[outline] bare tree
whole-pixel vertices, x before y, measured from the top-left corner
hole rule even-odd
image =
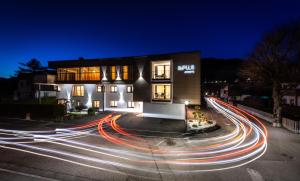
[[[300,21],[283,25],[265,34],[262,39],[257,45],[254,50],[245,62],[240,71],[240,75],[244,78],[255,82],[255,83],[267,85],[272,86],[273,111],[273,115],[275,119],[273,126],[280,127],[282,123],[282,83],[292,83],[299,81],[300,76],[299,72],[300,46]]]

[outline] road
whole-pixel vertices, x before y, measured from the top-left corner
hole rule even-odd
[[[110,114],[100,119],[64,128],[50,129],[46,130],[35,128],[33,123],[29,123],[30,129],[24,125],[28,124],[21,121],[16,125],[17,120],[10,126],[6,124],[0,131],[0,180],[181,180],[243,180],[247,181],[262,180],[268,181],[273,180],[298,180],[300,164],[299,158],[300,154],[300,136],[290,133],[283,129],[273,128],[243,111],[215,99],[208,99],[210,109],[214,111],[212,115],[222,127],[218,130],[210,133],[195,135],[187,135],[180,131],[176,132],[168,129],[156,130],[152,135],[150,130],[141,130],[133,127],[125,128],[124,124],[132,117],[115,113]]]

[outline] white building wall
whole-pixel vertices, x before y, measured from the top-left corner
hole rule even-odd
[[[143,105],[143,116],[146,117],[156,117],[160,118],[177,119],[185,119],[185,104],[165,103],[148,103],[144,102]]]
[[[127,108],[127,105],[128,101],[133,101],[133,93],[127,93],[127,86],[133,86],[130,84],[107,84],[109,85],[105,85],[105,108],[110,108],[110,101],[117,101],[118,108]],[[111,92],[111,86],[117,86],[117,92]]]

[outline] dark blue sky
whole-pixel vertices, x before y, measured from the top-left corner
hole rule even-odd
[[[109,57],[162,53],[191,50],[201,50],[203,57],[218,57],[222,58],[241,57],[246,57],[253,47],[259,40],[264,32],[277,25],[300,17],[300,1],[294,0],[273,1],[265,0],[242,0],[238,1],[226,0],[219,1],[211,0],[205,2],[185,0],[181,1],[172,0],[130,1],[123,0],[93,1],[89,0],[81,1],[69,0],[65,1],[59,0],[46,1],[42,0],[9,0],[0,2],[0,76],[8,76],[13,74],[18,62],[26,61],[33,57],[41,60],[44,65],[50,60],[86,58]]]

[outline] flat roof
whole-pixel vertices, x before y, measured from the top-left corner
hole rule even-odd
[[[77,66],[81,64],[84,64],[84,66],[96,66],[100,64],[109,65],[115,64],[114,60],[115,61],[122,61],[117,63],[121,65],[123,64],[127,64],[130,63],[129,60],[135,60],[144,59],[142,60],[157,58],[161,58],[168,57],[173,55],[184,54],[192,54],[196,53],[200,55],[200,51],[194,50],[196,51],[187,51],[170,53],[154,54],[143,55],[135,56],[118,57],[106,58],[99,58],[87,59],[81,58],[83,59],[68,60],[64,60],[48,61],[48,67],[51,68],[69,67],[73,67]]]

